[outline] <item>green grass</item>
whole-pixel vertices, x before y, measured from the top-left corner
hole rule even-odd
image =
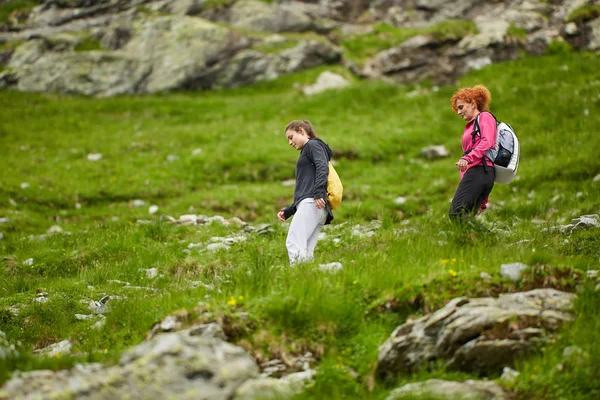
[[[574,10],[568,15],[567,20],[568,22],[583,23],[590,21],[599,17],[600,15],[600,5],[596,5],[586,4]]]
[[[508,233],[499,235],[473,235],[451,226],[446,214],[459,177],[453,162],[461,155],[459,138],[464,124],[452,111],[449,100],[457,86],[420,91],[418,96],[406,96],[417,88],[356,79],[348,90],[303,97],[298,86],[314,82],[323,67],[241,89],[138,97],[92,98],[0,91],[0,140],[3,145],[0,174],[0,233],[0,328],[20,353],[0,363],[0,380],[5,380],[14,369],[65,368],[82,361],[114,362],[124,350],[141,342],[153,324],[173,312],[186,308],[196,321],[221,320],[233,340],[264,360],[282,352],[295,356],[309,350],[317,357],[319,373],[314,384],[300,398],[384,398],[395,385],[430,378],[464,379],[470,376],[437,365],[413,375],[399,376],[396,382],[381,382],[374,377],[377,349],[399,323],[437,308],[457,295],[481,296],[545,286],[569,290],[581,287],[576,320],[543,352],[518,364],[521,375],[511,388],[519,398],[580,399],[598,391],[598,293],[582,271],[598,268],[600,243],[597,231],[575,232],[568,238],[556,231],[541,231],[581,215],[598,213],[597,151],[600,120],[598,54],[559,54],[494,65],[463,77],[460,86],[485,83],[493,93],[492,112],[515,128],[523,148],[517,181],[494,188],[484,223]],[[285,244],[287,226],[276,222],[276,212],[291,201],[293,189],[281,183],[293,177],[297,153],[286,144],[283,128],[291,119],[310,119],[320,136],[333,148],[346,196],[325,239],[319,242],[315,262],[289,269]],[[161,215],[177,216],[190,213],[239,217],[252,224],[273,223],[274,233],[250,236],[227,251],[213,253],[187,249],[190,243],[209,243],[211,237],[240,234],[240,227],[217,225],[175,227],[160,220]],[[106,293],[117,297],[103,327],[91,330],[94,321],[77,321],[73,314],[89,314],[86,301],[99,299]],[[505,262],[525,262],[535,269],[520,285],[499,278],[499,267]],[[67,338],[73,342],[73,355],[48,360],[32,355],[30,351]],[[575,343],[590,355],[580,364],[556,372],[564,346]],[[449,159],[426,161],[417,157],[422,147],[442,143],[453,153]],[[375,218],[382,225],[370,239],[352,236],[355,223],[366,226]],[[340,261],[345,268],[335,275],[318,270],[318,263]],[[110,280],[119,280],[156,290],[134,291]],[[493,275],[490,287],[480,284],[478,277],[483,270]],[[47,303],[32,302],[38,292],[49,292]],[[159,278],[146,279],[146,268],[158,268]],[[39,237],[56,224],[65,232]],[[156,215],[147,214],[151,203],[161,207]],[[99,161],[87,160],[90,153],[103,154]],[[409,198],[402,206],[394,203],[399,195]],[[133,207],[135,198],[146,201],[145,207]]]
[[[78,43],[75,47],[74,50],[77,52],[100,50],[102,49],[102,47],[99,40],[91,37],[86,37]]]
[[[28,11],[38,5],[38,3],[34,1],[26,0],[8,0],[0,3],[0,25],[8,22],[11,14],[16,11]]]

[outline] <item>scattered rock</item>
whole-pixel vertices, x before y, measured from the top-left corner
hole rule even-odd
[[[434,360],[443,360],[450,368],[483,374],[500,372],[504,366],[512,366],[514,360],[533,351],[539,345],[545,343],[561,325],[573,319],[572,308],[575,295],[551,289],[538,289],[527,292],[504,294],[497,298],[455,298],[440,310],[413,321],[408,322],[396,328],[390,337],[379,349],[377,372],[381,375],[390,376],[419,369]]]
[[[343,267],[341,263],[339,262],[330,262],[332,263],[321,264],[320,263],[319,268],[321,271],[332,272],[334,273],[340,271]]]
[[[64,354],[68,354],[72,347],[72,343],[68,340],[63,340],[63,341],[56,343],[42,349],[35,351],[34,352],[50,357],[56,357]]]
[[[291,374],[279,379],[269,377],[265,378],[251,379],[243,383],[235,392],[234,400],[262,400],[290,398],[299,393],[304,389],[305,385],[311,381],[317,372],[313,370],[309,370]]]
[[[400,205],[404,204],[406,203],[408,199],[405,197],[400,196],[395,199],[394,198],[394,203]]]
[[[395,400],[421,398],[457,399],[482,400],[508,400],[509,398],[500,385],[494,382],[467,380],[463,382],[459,382],[436,379],[431,379],[421,382],[411,383],[403,386],[392,391],[386,400]]]
[[[305,95],[312,95],[320,93],[327,90],[336,89],[341,89],[349,86],[350,82],[340,75],[327,71],[323,71],[319,76],[315,84],[311,85],[305,86],[302,90]]]
[[[571,219],[571,224],[564,225],[559,228],[562,233],[569,235],[575,230],[583,229],[592,227],[600,227],[600,216],[597,214],[593,214],[589,215],[583,215],[578,218]]]
[[[59,233],[63,232],[63,228],[58,225],[53,225],[48,229],[48,233]]]
[[[87,159],[90,161],[99,161],[101,158],[102,160],[102,154],[98,153],[90,153],[87,155]]]
[[[160,208],[156,205],[151,205],[148,210],[149,214],[153,215],[157,213],[159,209]]]
[[[147,269],[143,269],[144,273],[145,271],[146,277],[147,279],[151,279],[155,278],[158,274],[157,268],[151,268]]]
[[[513,369],[508,367],[504,367],[500,379],[506,382],[507,382],[511,383],[515,381],[520,374],[519,372]]]
[[[132,204],[133,207],[143,207],[147,204],[146,203],[144,200],[138,199],[134,199],[136,200],[133,200],[131,204]]]
[[[434,145],[423,148],[420,153],[420,156],[426,158],[430,160],[449,157],[450,153],[444,145]]]
[[[530,268],[528,265],[521,263],[513,263],[509,264],[502,264],[500,272],[503,278],[508,278],[514,282],[518,282],[521,278],[522,273]]]

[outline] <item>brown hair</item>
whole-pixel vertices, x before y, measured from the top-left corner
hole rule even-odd
[[[471,88],[462,88],[456,91],[453,95],[451,99],[452,107],[455,112],[457,111],[457,101],[461,100],[468,103],[475,101],[478,111],[484,111],[488,109],[491,102],[491,93],[485,86],[481,85],[477,85]]]
[[[301,127],[305,131],[309,138],[310,139],[314,139],[318,137],[310,121],[306,120],[294,120],[286,125],[284,133],[285,133],[289,130],[292,130],[299,133]]]

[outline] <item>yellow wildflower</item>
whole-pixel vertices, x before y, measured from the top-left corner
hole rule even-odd
[[[457,272],[452,269],[451,270],[450,268],[449,273],[452,277],[456,277],[457,276]]]
[[[236,301],[234,297],[232,295],[227,303],[229,305],[233,307],[234,306],[236,306]]]

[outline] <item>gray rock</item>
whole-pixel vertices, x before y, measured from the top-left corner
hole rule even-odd
[[[471,380],[467,380],[463,382],[448,381],[437,379],[431,379],[426,381],[407,384],[392,391],[386,400],[392,400],[411,399],[424,397],[429,398],[470,400],[508,400],[509,398],[500,385],[494,382],[487,382]]]
[[[62,354],[62,355],[70,353],[72,346],[71,342],[68,340],[63,340],[63,341],[53,344],[35,352],[49,357],[55,357]]]
[[[331,272],[335,273],[343,269],[343,265],[339,262],[330,262],[332,263],[320,264],[319,267],[320,271]]]
[[[449,157],[450,153],[444,145],[432,145],[422,149],[419,156],[426,158],[430,160]]]
[[[102,400],[128,398],[192,398],[202,400],[224,400],[232,398],[237,388],[244,382],[258,376],[258,367],[253,359],[241,348],[218,339],[190,336],[188,331],[159,334],[150,340],[146,341],[123,354],[118,365],[108,368],[96,365],[79,366],[70,370],[56,371],[34,371],[17,374],[4,385],[2,395],[9,399],[30,398],[53,398],[64,397],[69,398]]]
[[[227,339],[226,335],[220,325],[216,323],[211,323],[205,324],[195,326],[189,329],[189,336],[198,336],[206,338],[216,338],[221,340],[226,341]]]
[[[503,367],[512,365],[516,357],[532,352],[538,345],[542,344],[563,324],[572,320],[573,316],[571,311],[575,295],[551,289],[538,289],[527,292],[501,295],[499,298],[453,299],[444,307],[434,313],[404,324],[396,328],[390,337],[379,349],[377,372],[382,375],[389,375],[416,370],[435,360],[444,360],[449,367],[466,371],[482,373],[499,372]]]
[[[349,86],[350,82],[340,75],[327,71],[325,71],[320,74],[315,83],[311,85],[305,86],[302,90],[305,95],[313,95],[327,90],[336,89],[341,89]]]
[[[511,383],[515,381],[520,374],[519,372],[513,369],[508,367],[504,367],[502,371],[502,374],[500,378],[503,381]]]
[[[502,277],[508,278],[514,282],[518,282],[521,278],[522,273],[530,268],[528,265],[521,263],[512,263],[508,264],[501,264],[500,272]]]
[[[279,379],[271,378],[263,378],[251,379],[242,384],[236,391],[233,400],[263,400],[289,398],[301,392],[306,384],[311,381],[316,373],[314,370],[309,370],[291,374]]]

